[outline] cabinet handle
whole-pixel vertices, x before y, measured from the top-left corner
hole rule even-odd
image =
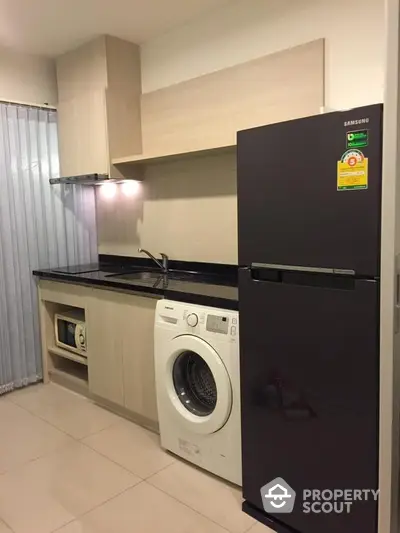
[[[395,323],[394,326],[394,330],[395,334],[398,334],[400,330],[400,253],[396,257],[396,289],[395,287],[396,293],[395,298],[394,319]]]

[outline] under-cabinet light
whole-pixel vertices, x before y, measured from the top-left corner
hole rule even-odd
[[[131,197],[135,196],[138,192],[140,187],[140,182],[133,180],[128,180],[124,182],[123,182],[121,186],[122,192],[126,197]]]
[[[101,193],[105,198],[110,199],[114,198],[116,194],[117,190],[117,185],[114,183],[105,183],[101,185]]]

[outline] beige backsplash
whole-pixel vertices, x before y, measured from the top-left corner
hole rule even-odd
[[[132,256],[137,256],[138,247],[148,248],[152,253],[162,252],[167,253],[171,259],[237,264],[237,207],[236,184],[236,154],[232,153],[194,158],[156,165],[148,167],[138,194],[130,198],[125,197],[120,186],[115,197],[111,199],[104,198],[100,188],[97,191],[97,214],[99,253]]]

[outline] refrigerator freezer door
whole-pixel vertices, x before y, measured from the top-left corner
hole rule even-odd
[[[307,489],[378,489],[378,409],[379,391],[378,321],[379,282],[350,279],[341,288],[313,286],[287,283],[254,281],[249,270],[241,269],[239,276],[241,385],[243,469],[243,496],[251,505],[263,510],[260,488],[276,478],[282,478],[296,491],[297,499],[292,513],[269,515],[301,533],[377,533],[377,505],[371,494],[368,501],[357,501],[352,504],[350,514],[303,513],[303,491]]]
[[[337,112],[238,132],[238,212],[239,234],[239,265],[248,266],[254,263],[260,263],[354,270],[357,274],[369,277],[379,276],[381,181],[382,105],[375,105],[344,112]],[[348,184],[359,171],[367,173],[367,189],[338,189],[339,173],[347,172]],[[346,172],[337,165],[343,158],[356,166],[354,172],[351,166]],[[351,131],[358,135],[364,135],[361,140],[351,141]],[[364,145],[357,149],[349,148],[354,142]],[[357,158],[363,158],[363,162],[357,171]],[[358,125],[353,122],[369,120]]]

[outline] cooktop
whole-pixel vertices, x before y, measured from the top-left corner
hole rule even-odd
[[[76,265],[68,266],[51,269],[54,272],[69,274],[80,274],[99,271],[99,264],[97,263],[90,263],[92,264]]]

